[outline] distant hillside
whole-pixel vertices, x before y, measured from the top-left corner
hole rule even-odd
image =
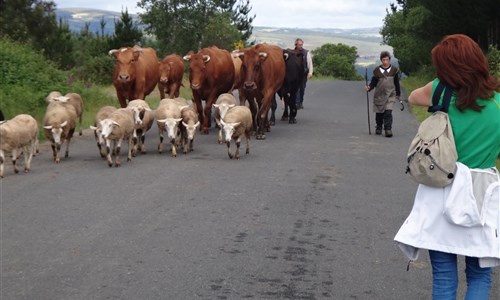
[[[361,65],[379,64],[379,55],[381,51],[388,50],[392,52],[392,48],[388,46],[382,45],[382,38],[379,33],[380,29],[376,27],[372,28],[350,29],[311,29],[289,28],[254,27],[252,38],[259,43],[264,42],[278,45],[283,48],[293,48],[295,39],[299,37],[303,39],[305,48],[313,50],[327,43],[331,43],[336,44],[340,43],[356,47],[359,57],[357,63]]]
[[[293,43],[297,37],[304,39],[306,49],[313,50],[324,44],[329,43],[335,44],[340,43],[356,47],[360,57],[357,62],[357,68],[361,70],[366,66],[379,63],[379,55],[381,51],[388,50],[392,52],[392,48],[388,46],[382,45],[382,38],[379,33],[380,28],[376,27],[370,28],[348,29],[326,29],[322,28],[314,29],[288,28],[260,27],[255,26],[253,30],[251,40],[257,43],[266,43],[275,44],[283,48],[293,48]],[[114,32],[114,22],[120,19],[122,13],[86,8],[65,8],[56,10],[57,18],[68,23],[71,31],[78,32],[84,27],[87,22],[90,24],[90,31],[96,33],[101,33],[100,23],[103,18],[106,23],[104,30],[104,35],[112,35]],[[139,19],[137,15],[131,14],[134,20],[139,23]]]
[[[121,13],[90,8],[63,8],[56,10],[57,19],[67,23],[71,31],[76,32],[80,32],[85,25],[85,23],[89,23],[89,28],[90,32],[101,34],[101,26],[100,24],[103,17],[106,24],[104,30],[104,35],[112,35],[115,30],[115,21],[119,20],[121,16]],[[139,22],[138,15],[130,14],[134,20],[134,21]]]

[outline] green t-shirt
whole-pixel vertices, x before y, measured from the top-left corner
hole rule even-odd
[[[477,99],[477,104],[485,107],[480,111],[476,111],[468,108],[461,112],[455,105],[456,97],[452,95],[448,113],[452,127],[458,156],[458,161],[466,165],[471,168],[487,168],[495,166],[495,162],[500,152],[500,93],[495,93],[494,98],[489,100]],[[439,80],[435,79],[433,85],[432,91],[433,94]]]

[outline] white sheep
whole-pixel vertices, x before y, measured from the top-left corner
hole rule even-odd
[[[218,138],[218,143],[221,144],[222,142],[222,127],[220,121],[222,119],[223,119],[228,110],[233,107],[237,105],[235,97],[232,94],[228,93],[222,93],[217,99],[215,104],[213,105],[215,109],[214,112],[214,117],[218,127],[219,127]]]
[[[171,151],[172,157],[176,157],[176,147],[180,138],[179,123],[182,119],[181,110],[189,106],[181,106],[171,101],[173,99],[162,99],[156,111],[156,118],[159,131],[159,135],[160,141],[158,145],[158,151],[160,154],[163,153],[163,146],[164,132],[167,132],[167,136],[171,143]]]
[[[4,178],[4,168],[5,154],[10,153],[11,154],[14,171],[17,175],[19,171],[17,167],[17,159],[22,151],[24,155],[24,172],[27,173],[30,171],[31,161],[33,156],[36,151],[38,142],[38,125],[36,120],[32,116],[25,114],[21,114],[9,120],[0,122],[0,178]]]
[[[102,158],[105,158],[107,154],[105,142],[104,138],[102,136],[102,129],[100,124],[100,120],[101,121],[109,117],[117,108],[113,106],[105,106],[101,108],[100,108],[98,112],[96,114],[94,121],[94,126],[90,126],[90,128],[94,130],[94,133],[97,144],[98,149],[100,154]]]
[[[54,101],[58,101],[59,100],[55,99],[59,97],[63,95],[58,91],[53,91],[51,92],[50,92],[48,96],[45,99],[46,103],[49,104],[49,103]]]
[[[142,154],[146,153],[145,143],[145,139],[146,133],[152,126],[154,120],[154,116],[152,111],[150,107],[146,101],[141,99],[136,99],[128,102],[127,108],[134,110],[134,113],[140,118],[141,122],[136,121],[135,128],[135,136],[137,136],[138,141],[134,143],[134,148],[131,155],[135,156],[137,151],[138,146]]]
[[[170,103],[174,103],[178,105],[180,107],[191,106],[191,102],[186,99],[182,97],[177,97],[175,98],[165,98],[161,100],[159,105],[162,105],[160,104],[168,102]]]
[[[84,109],[83,105],[83,100],[82,98],[79,94],[75,93],[67,93],[66,95],[62,96],[60,92],[56,91],[53,91],[49,93],[49,94],[46,98],[47,103],[58,101],[58,102],[71,104],[75,109],[75,111],[79,120],[79,134],[81,137],[82,133],[82,129],[83,109]]]
[[[111,113],[109,117],[99,122],[102,129],[102,136],[106,143],[107,157],[108,166],[113,167],[112,152],[115,156],[115,166],[118,167],[121,165],[120,156],[121,145],[124,140],[128,140],[128,152],[127,161],[131,161],[132,157],[133,142],[135,131],[135,116],[133,110],[126,108],[120,108]],[[113,143],[113,147],[111,149],[111,143]]]
[[[229,109],[225,116],[221,121],[222,128],[224,132],[224,138],[226,142],[228,151],[228,155],[231,160],[233,156],[230,150],[230,146],[231,140],[234,140],[237,148],[235,154],[236,159],[240,159],[240,153],[239,153],[241,137],[244,135],[246,139],[246,154],[249,154],[249,143],[250,137],[253,127],[252,116],[251,112],[249,108],[245,106],[236,106],[230,109]]]
[[[181,130],[181,138],[183,149],[183,153],[186,154],[194,150],[193,146],[194,138],[195,133],[200,124],[198,114],[196,110],[192,107],[186,107],[181,110],[182,123]]]
[[[62,144],[66,141],[66,146],[65,157],[69,157],[69,147],[70,141],[74,133],[77,116],[75,109],[72,105],[67,105],[57,101],[55,102],[51,102],[47,107],[43,123],[44,133],[47,139],[51,142],[51,146],[53,151],[53,158],[56,163],[60,162],[59,152]]]

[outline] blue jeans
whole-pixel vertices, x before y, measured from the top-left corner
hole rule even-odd
[[[458,284],[457,259],[457,255],[437,251],[429,250],[429,254],[432,267],[433,277],[432,300],[456,300],[456,296]],[[467,290],[465,300],[488,300],[491,286],[491,276],[492,268],[480,268],[478,258],[470,257],[465,258],[466,266],[465,270],[467,281]]]
[[[303,82],[302,83],[297,92],[296,97],[296,104],[302,104],[304,100],[305,88],[306,88],[307,78],[304,78]]]

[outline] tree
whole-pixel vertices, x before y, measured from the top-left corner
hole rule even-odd
[[[387,12],[381,32],[384,43],[393,47],[394,55],[398,58],[401,68],[405,73],[409,74],[431,63],[430,50],[437,43],[446,35],[459,33],[467,35],[476,41],[485,52],[488,50],[489,45],[494,45],[498,49],[500,45],[500,7],[497,0],[485,0],[473,2],[466,0],[444,0],[440,1],[430,0],[397,0],[395,4],[391,4],[391,9]]]
[[[359,80],[361,79],[355,68],[355,62],[358,57],[357,48],[353,46],[353,47],[341,43],[334,45],[336,44],[327,43],[312,51],[313,57],[313,64],[315,67],[315,73],[325,76],[333,76],[331,77],[347,80]]]
[[[140,44],[143,36],[142,30],[138,26],[136,22],[134,22],[132,18],[129,14],[127,9],[124,11],[122,11],[120,20],[115,21],[115,32],[112,38],[110,48],[116,49],[121,47],[128,46],[132,46],[136,44]]]
[[[46,56],[56,63],[61,69],[67,70],[73,67],[75,63],[73,53],[73,45],[72,34],[67,23],[59,19],[58,29],[55,34],[47,37],[47,44],[51,45],[43,50]]]
[[[53,1],[31,0],[8,0],[10,1],[0,0],[0,7],[0,36],[9,38],[13,40],[29,44],[35,49],[42,51],[45,56],[57,63],[63,65],[67,64],[63,60],[61,54],[57,49],[61,48],[65,51],[71,48],[68,37],[69,31],[67,27],[62,24],[58,24],[56,20],[55,9],[55,4]]]
[[[146,26],[145,31],[157,37],[160,53],[177,53],[184,54],[191,50],[197,50],[204,46],[221,43],[220,37],[223,36],[223,45],[230,48],[232,43],[239,41],[246,42],[252,32],[251,24],[254,17],[248,16],[250,12],[249,0],[142,0],[137,4],[147,12],[140,14],[142,23]],[[229,39],[236,39],[231,42],[225,41]]]
[[[205,29],[202,33],[202,39],[200,46],[202,47],[206,47],[214,45],[222,49],[235,49],[235,43],[240,40],[240,35],[236,27],[231,24],[231,16],[227,13],[219,13],[209,20]]]
[[[235,24],[237,29],[240,33],[241,37],[239,38],[245,43],[248,41],[252,34],[253,28],[252,23],[256,15],[250,16],[250,12],[252,8],[250,5],[250,0],[240,0],[236,7],[236,8],[233,12],[233,21]]]
[[[439,38],[432,35],[430,28],[434,26],[432,23],[432,17],[431,12],[422,6],[418,5],[410,8],[408,6],[404,9],[399,11],[393,7],[392,13],[387,15],[384,20],[384,26],[381,31],[383,38],[383,42],[393,47],[394,51],[394,56],[398,58],[400,68],[407,74],[415,72],[420,66],[430,64],[430,50]]]

